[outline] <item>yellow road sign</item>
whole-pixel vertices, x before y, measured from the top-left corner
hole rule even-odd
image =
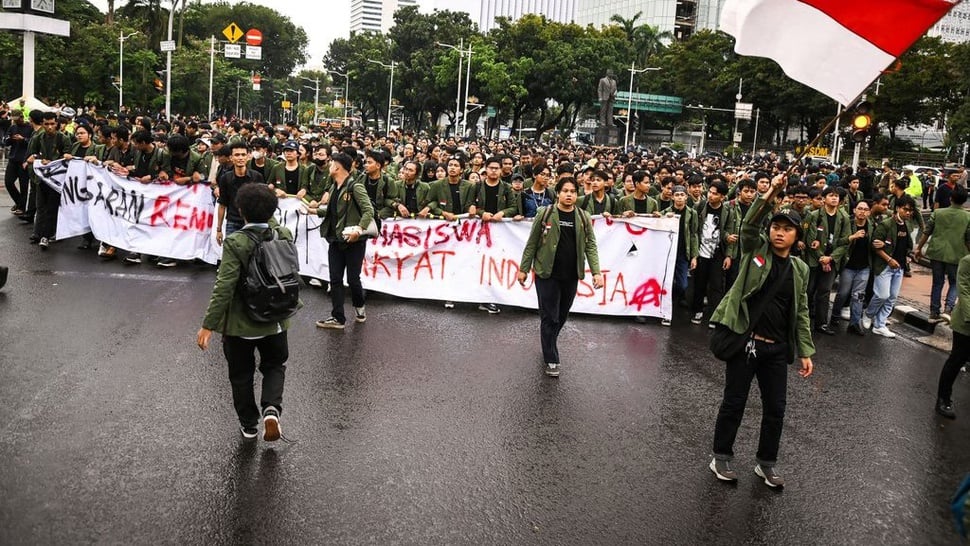
[[[223,35],[227,38],[230,43],[235,43],[244,36],[244,31],[235,23],[230,23],[223,31]]]
[[[291,106],[291,101],[285,100],[283,101],[281,101],[281,107],[284,109],[289,109]]]

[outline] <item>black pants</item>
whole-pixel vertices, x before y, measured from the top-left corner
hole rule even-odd
[[[38,237],[54,237],[56,233],[57,219],[60,201],[60,194],[43,182],[38,182],[37,187],[36,214],[34,224],[34,234]]]
[[[331,297],[333,309],[331,315],[343,325],[346,321],[344,310],[344,274],[346,270],[347,283],[350,288],[353,307],[363,307],[365,303],[365,297],[360,278],[366,247],[366,241],[361,240],[351,244],[335,242],[330,242],[328,254],[330,278]]]
[[[28,172],[22,165],[22,161],[13,160],[9,160],[5,172],[5,187],[14,202],[15,206],[21,210],[25,210],[29,185]]]
[[[777,460],[785,412],[788,368],[788,343],[769,343],[755,341],[755,355],[751,356],[745,352],[726,363],[724,396],[716,419],[713,449],[714,457],[721,460],[733,460],[733,445],[743,416],[752,379],[757,376],[763,408],[758,450],[756,456],[759,463],[772,466]]]
[[[952,394],[953,385],[959,374],[960,370],[970,359],[970,337],[953,330],[953,341],[950,354],[941,371],[938,388],[938,397],[950,403]]]
[[[284,331],[278,334],[251,340],[233,336],[223,336],[223,351],[228,363],[228,370],[233,396],[233,403],[241,425],[245,427],[254,427],[258,424],[262,409],[273,406],[282,414],[282,401],[288,350],[287,333]],[[256,350],[260,356],[259,371],[263,375],[260,406],[255,405],[254,378],[256,366],[255,357]]]
[[[697,257],[697,264],[692,277],[694,283],[692,304],[690,309],[693,314],[704,310],[704,298],[707,297],[710,307],[716,307],[723,297],[725,288],[724,287],[725,273],[723,269],[724,256],[716,252],[712,258]]]
[[[813,328],[820,327],[828,323],[830,316],[830,299],[833,285],[837,275],[837,270],[833,267],[827,272],[823,270],[821,265],[810,268],[810,275],[808,289],[808,295],[810,304],[809,309]]]
[[[535,282],[540,318],[540,337],[544,363],[561,363],[557,345],[558,337],[567,319],[568,314],[576,295],[578,280],[567,281],[554,279],[544,279],[536,277]]]

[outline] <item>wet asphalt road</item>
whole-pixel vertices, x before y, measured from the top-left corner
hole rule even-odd
[[[99,262],[94,253],[75,250],[75,241],[59,242],[46,254],[26,243],[27,230],[4,216],[0,220],[0,262],[11,266],[11,279],[0,295],[0,544],[951,544],[956,541],[945,504],[960,479],[970,468],[970,378],[961,374],[954,393],[960,420],[938,420],[932,410],[937,375],[945,355],[905,339],[839,337],[820,339],[816,374],[805,381],[792,373],[780,468],[789,484],[782,494],[768,489],[751,473],[761,407],[755,390],[736,447],[741,478],[736,487],[717,482],[707,468],[713,425],[722,386],[722,367],[706,351],[707,330],[676,314],[673,328],[614,319],[573,316],[563,335],[564,373],[557,381],[541,375],[536,314],[511,308],[494,317],[466,305],[448,312],[438,304],[376,296],[368,303],[369,321],[340,332],[317,331],[312,322],[327,315],[330,303],[323,292],[306,290],[306,306],[292,329],[282,429],[292,445],[240,442],[219,341],[203,355],[193,343],[214,277],[210,270],[191,266],[168,270]]]

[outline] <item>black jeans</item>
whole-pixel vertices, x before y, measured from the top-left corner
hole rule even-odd
[[[344,310],[344,274],[346,270],[347,283],[350,288],[353,307],[363,307],[365,303],[365,297],[360,278],[366,247],[366,240],[360,240],[351,244],[337,242],[331,242],[328,251],[331,297],[333,308],[331,316],[343,325],[346,321]]]
[[[39,181],[37,185],[36,212],[34,224],[34,234],[38,237],[54,237],[56,233],[57,219],[60,201],[60,194],[43,182]]]
[[[828,323],[830,316],[830,298],[834,282],[838,273],[833,266],[828,272],[822,270],[822,265],[810,268],[810,275],[808,289],[808,295],[810,304],[809,308],[812,321],[812,327],[815,328],[822,326]]]
[[[970,337],[955,331],[954,330],[951,352],[941,371],[938,388],[938,397],[950,403],[952,394],[953,385],[960,372],[960,370],[970,359]]]
[[[725,273],[723,269],[724,256],[720,252],[716,252],[712,258],[697,257],[697,266],[692,277],[694,283],[692,304],[690,309],[693,314],[704,310],[704,298],[707,297],[709,306],[715,308],[724,296],[724,287]]]
[[[228,373],[232,389],[233,403],[241,425],[245,427],[254,427],[258,424],[262,409],[273,406],[282,414],[282,401],[286,366],[284,365],[288,358],[287,331],[253,340],[232,336],[223,336],[223,351],[228,363]],[[260,356],[259,371],[263,375],[260,406],[256,405],[254,392],[255,358],[256,350]]]
[[[28,172],[22,165],[22,161],[11,160],[9,158],[5,173],[5,188],[13,200],[16,207],[21,210],[25,210],[29,185]]]
[[[788,344],[783,342],[771,344],[755,341],[755,355],[751,356],[746,352],[726,363],[724,395],[716,421],[713,448],[714,458],[721,460],[733,460],[733,445],[743,416],[752,379],[757,376],[763,409],[758,451],[756,455],[759,464],[774,465],[777,459],[785,412],[788,368]]]
[[[567,281],[554,279],[544,279],[536,277],[535,282],[540,318],[540,337],[544,363],[561,363],[557,345],[558,337],[567,319],[569,311],[576,295],[578,280]]]

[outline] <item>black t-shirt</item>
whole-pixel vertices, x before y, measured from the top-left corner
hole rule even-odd
[[[138,158],[137,164],[135,165],[135,169],[131,174],[135,177],[139,178],[150,175],[153,176],[157,173],[152,173],[151,162],[156,153],[158,153],[158,149],[154,147],[152,153],[142,153]]]
[[[404,184],[405,191],[404,204],[410,213],[417,213],[419,210],[417,200],[417,183],[410,185]]]
[[[593,203],[593,213],[597,215],[601,215],[606,211],[606,207],[608,203],[609,197],[605,195],[602,201],[597,201],[595,196],[591,196]]]
[[[452,184],[448,184],[451,195],[452,203],[452,214],[461,214],[463,213],[461,201],[460,196],[460,184]]]
[[[902,224],[896,223],[897,233],[895,247],[891,249],[891,257],[895,260],[902,266],[905,262],[911,240],[909,236],[908,226],[905,221]]]
[[[577,214],[575,210],[567,212],[560,209],[558,211],[560,233],[551,277],[558,280],[570,281],[578,279],[577,268],[576,220]]]
[[[251,164],[250,169],[254,171],[260,175],[264,180],[266,176],[265,170],[266,168],[266,163],[263,164],[263,166],[258,166],[254,160]]]
[[[679,226],[679,233],[677,247],[677,254],[678,258],[682,257],[686,257],[686,240],[689,235],[687,229],[687,208],[685,205],[684,209],[677,210],[672,204],[668,211],[669,212],[680,215]]]
[[[298,168],[291,171],[284,168],[284,191],[288,194],[296,194],[299,190],[299,170]]]
[[[188,170],[189,155],[188,154],[181,159],[172,155],[170,157],[170,164],[173,172],[169,174],[172,179],[188,176],[187,170]]]
[[[835,232],[838,213],[830,215],[826,211],[825,214],[827,222],[828,238],[825,242],[824,251],[824,255],[831,255],[834,245]]]
[[[484,200],[484,211],[495,215],[498,211],[498,195],[500,187],[500,184],[493,186],[483,182],[483,188],[485,197]]]
[[[939,208],[944,208],[949,207],[951,203],[952,189],[948,183],[943,183],[936,189],[935,202],[939,204]]]
[[[860,270],[869,267],[870,245],[870,237],[867,235],[862,238],[854,241],[849,257],[845,267],[854,270]],[[854,226],[855,230],[864,229],[864,227]]]
[[[243,184],[250,183],[263,183],[264,179],[260,174],[248,169],[244,176],[237,176],[233,170],[226,173],[218,179],[218,185],[220,193],[218,203],[226,207],[226,222],[230,223],[242,225],[244,221],[235,204],[236,195],[239,189]]]
[[[378,190],[382,179],[379,177],[376,179],[372,179],[368,177],[365,177],[365,188],[369,197],[370,201],[375,205],[375,213],[377,209],[377,200]]]
[[[766,280],[760,289],[747,300],[749,313],[753,312],[765,296],[769,288],[777,283],[782,283],[778,289],[773,299],[765,304],[765,308],[753,331],[757,335],[779,342],[789,342],[790,320],[794,303],[794,266],[788,267],[783,279],[782,274],[791,258],[781,258],[777,256],[772,256],[772,265]]]
[[[342,241],[342,234],[337,233],[338,216],[337,212],[337,208],[344,191],[350,183],[349,176],[342,185],[334,184],[330,193],[329,203],[327,213],[325,217],[325,221],[328,226],[327,234],[328,232],[327,242],[333,243]]]
[[[638,199],[634,198],[633,200],[634,204],[634,210],[635,214],[645,214],[648,212],[647,209],[648,201],[646,198],[642,199]]]

